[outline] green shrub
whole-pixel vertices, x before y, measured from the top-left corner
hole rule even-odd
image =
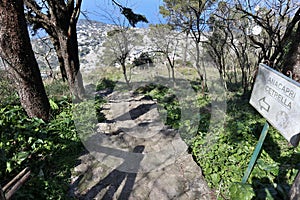
[[[70,98],[70,91],[67,82],[63,82],[62,80],[53,80],[53,82],[45,84],[45,89],[48,96],[49,97],[60,100],[61,99],[65,99],[66,97]]]
[[[32,174],[28,182],[14,195],[14,199],[67,199],[67,193],[70,181],[70,172],[75,165],[76,160],[79,154],[83,151],[83,147],[77,135],[72,117],[72,104],[65,100],[53,102],[56,106],[56,111],[52,113],[52,118],[50,122],[46,124],[42,120],[33,118],[33,119],[28,118],[21,105],[0,105],[0,169],[1,185],[5,185],[10,180],[25,167],[30,167]]]
[[[102,78],[104,79],[100,79],[97,84],[96,87],[96,91],[107,89],[111,89],[112,90],[114,89],[116,85],[116,81],[113,81],[113,80],[106,78]]]

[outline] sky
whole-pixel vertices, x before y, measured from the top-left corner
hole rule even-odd
[[[83,0],[81,10],[83,11],[87,11],[87,14],[90,20],[94,20],[103,22],[108,23],[112,23],[110,19],[109,21],[107,15],[120,15],[120,13],[119,8],[114,5],[111,0]],[[119,3],[123,6],[131,8],[136,14],[140,14],[145,15],[149,22],[149,24],[154,24],[159,23],[164,20],[162,18],[159,14],[159,6],[162,5],[163,0],[117,0],[115,1]],[[148,25],[144,23],[140,23],[136,26],[141,27],[147,27]],[[81,18],[85,18],[82,15]]]

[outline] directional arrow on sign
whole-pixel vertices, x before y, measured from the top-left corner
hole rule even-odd
[[[300,83],[297,82],[287,77],[281,73],[263,64],[260,64],[255,81],[252,92],[250,100],[250,104],[274,127],[289,141],[292,145],[297,146],[300,138],[297,138],[300,131],[300,123],[294,123],[300,121]],[[280,96],[286,96],[288,100],[282,99],[284,98]],[[288,103],[288,106],[285,104]]]
[[[263,110],[263,109],[268,112],[269,112],[270,106],[266,101],[266,97],[264,97],[259,100],[260,109]]]

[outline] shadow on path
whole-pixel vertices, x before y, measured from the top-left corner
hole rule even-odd
[[[129,113],[127,112],[124,114],[114,119],[116,121],[121,121],[134,120],[138,118],[144,114],[145,114],[151,110],[155,108],[156,108],[156,103],[147,103],[149,104],[144,104],[137,106],[137,107],[130,110]]]
[[[134,173],[130,172],[126,172],[123,167],[127,168],[129,166],[133,166],[136,170],[137,171],[143,158],[143,156],[139,156],[138,155],[138,159],[134,159],[134,161],[131,159],[125,159],[124,162],[110,173],[103,179],[97,184],[94,186],[83,196],[79,199],[92,199],[96,197],[100,192],[106,188],[108,189],[102,198],[104,200],[112,200],[114,195],[118,189],[121,185],[122,182],[126,179],[125,185],[124,186],[118,198],[120,200],[125,200],[129,199],[129,197],[133,188],[135,181],[137,173]],[[133,150],[133,153],[139,153],[139,155],[143,152],[145,147],[141,145],[137,145]],[[133,169],[129,169],[129,171],[131,170]]]

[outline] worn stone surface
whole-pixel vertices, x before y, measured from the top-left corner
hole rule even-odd
[[[99,123],[97,133],[89,137],[84,143],[90,153],[84,155],[79,158],[81,162],[74,170],[72,177],[72,186],[69,194],[80,199],[118,199],[143,200],[147,199],[154,200],[158,199],[163,200],[176,199],[189,200],[202,200],[215,199],[213,193],[207,185],[202,175],[201,169],[193,160],[192,156],[186,152],[187,146],[182,140],[179,133],[167,127],[161,122],[156,102],[147,98],[142,97],[133,97],[129,94],[121,94],[112,93],[109,98],[109,102],[104,107],[103,112],[108,120],[104,123]]]

